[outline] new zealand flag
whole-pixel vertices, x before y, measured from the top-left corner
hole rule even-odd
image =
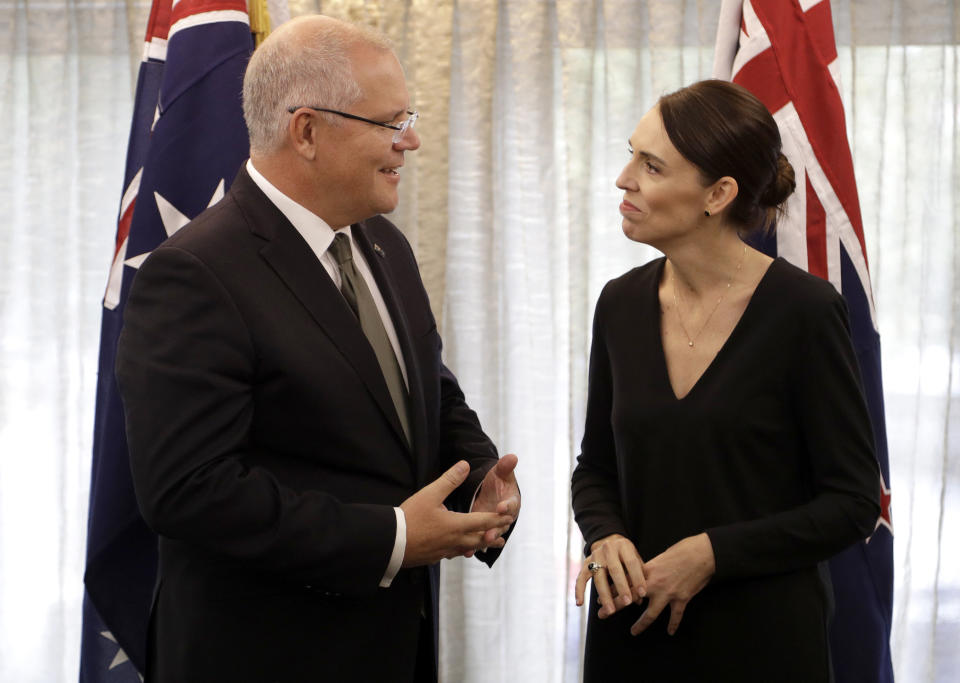
[[[714,76],[739,83],[758,97],[773,114],[781,133],[784,152],[794,169],[798,186],[777,226],[776,237],[758,245],[766,254],[777,255],[831,282],[845,298],[850,316],[852,341],[859,362],[867,406],[871,417],[880,472],[881,513],[872,536],[829,560],[835,600],[835,613],[829,636],[836,683],[893,683],[889,642],[892,614],[893,576],[893,546],[889,468],[881,376],[880,345],[852,157],[846,135],[845,115],[837,81],[837,54],[829,0],[723,0],[717,37]]]
[[[125,301],[136,270],[153,248],[210,205],[218,201],[248,155],[247,133],[241,111],[242,76],[253,46],[245,0],[154,0],[138,79],[113,264],[104,300],[89,509],[80,675],[81,683],[138,681],[145,664],[148,620],[156,574],[157,552],[156,539],[141,518],[134,494],[129,466],[123,411],[114,375],[114,361]]]

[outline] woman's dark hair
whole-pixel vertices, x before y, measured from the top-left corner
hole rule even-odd
[[[706,186],[726,175],[737,180],[738,194],[728,209],[731,220],[746,232],[761,229],[772,233],[778,210],[796,187],[793,168],[781,151],[781,139],[777,125],[766,107],[745,88],[730,82],[718,80],[704,80],[663,96],[659,101],[659,110],[668,136],[681,155],[699,168]]]

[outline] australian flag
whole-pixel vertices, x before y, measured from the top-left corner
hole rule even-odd
[[[838,83],[836,47],[829,0],[723,0],[717,37],[714,76],[739,83],[756,95],[774,115],[780,129],[784,151],[796,173],[797,187],[774,237],[759,246],[770,255],[777,255],[831,282],[844,297],[849,310],[853,343],[860,365],[867,405],[871,416],[880,471],[881,513],[872,536],[829,561],[835,597],[835,613],[830,636],[836,683],[893,683],[893,676],[889,644],[893,587],[893,547],[889,469],[881,378],[880,347],[857,190]]]
[[[89,509],[80,673],[81,683],[139,681],[145,666],[148,621],[156,575],[157,553],[156,539],[141,518],[135,498],[129,466],[123,411],[114,375],[114,359],[128,291],[136,270],[152,249],[210,205],[218,201],[248,155],[247,131],[242,116],[241,94],[243,73],[253,46],[245,0],[153,0],[138,80],[117,231],[115,254],[104,299]]]

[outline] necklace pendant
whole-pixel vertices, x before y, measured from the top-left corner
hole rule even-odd
[[[688,346],[692,348],[693,346],[694,348],[694,343],[692,340],[688,340]]]

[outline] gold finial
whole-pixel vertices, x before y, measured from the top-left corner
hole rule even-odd
[[[258,47],[269,34],[271,30],[269,11],[267,5],[267,0],[248,0],[248,11],[250,23],[250,29],[255,41],[255,47]]]

